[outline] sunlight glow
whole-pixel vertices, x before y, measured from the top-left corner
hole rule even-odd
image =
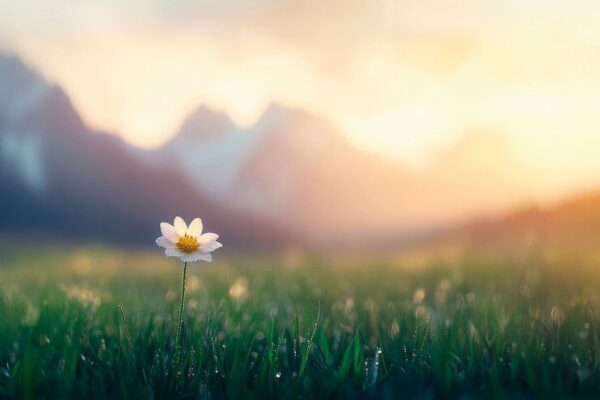
[[[83,4],[63,0],[60,7],[45,1],[36,6],[8,0],[0,17],[0,47],[15,51],[46,74],[49,79],[63,85],[89,125],[116,133],[135,145],[149,148],[158,146],[176,134],[185,116],[201,104],[226,111],[241,126],[251,126],[271,102],[302,108],[327,117],[358,146],[417,167],[425,166],[436,150],[455,141],[472,128],[502,132],[510,139],[517,157],[535,171],[540,193],[554,193],[567,185],[578,186],[600,182],[600,161],[595,150],[600,148],[600,117],[596,111],[600,100],[600,60],[595,50],[600,44],[600,27],[592,16],[600,13],[600,3],[582,1],[570,2],[464,2],[461,7],[441,2],[330,2],[317,12],[309,1],[286,5],[266,0],[253,7],[234,2],[186,3],[178,7],[159,0],[144,8],[131,0],[113,6],[96,1]]]

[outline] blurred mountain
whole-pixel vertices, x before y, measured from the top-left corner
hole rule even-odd
[[[572,197],[552,205],[542,206],[535,205],[527,206],[501,216],[481,218],[448,235],[448,237],[460,237],[470,244],[480,248],[486,247],[497,248],[503,246],[544,246],[554,248],[569,246],[591,246],[597,250],[600,240],[600,191],[595,191]]]
[[[523,170],[513,158],[509,141],[500,133],[470,132],[454,145],[439,151],[426,170],[415,171],[377,155],[365,152],[348,143],[345,137],[326,119],[299,109],[291,109],[275,104],[269,107],[252,127],[244,129],[235,126],[225,114],[212,111],[203,105],[185,121],[178,134],[158,150],[144,153],[138,157],[160,166],[177,166],[195,187],[210,198],[234,209],[250,211],[307,236],[316,242],[328,244],[375,241],[384,237],[410,237],[477,215],[498,211],[518,200],[524,194]]]
[[[364,246],[410,240],[479,215],[494,214],[522,201],[527,195],[526,170],[514,158],[509,141],[503,134],[484,131],[467,132],[459,141],[436,152],[426,168],[416,170],[355,147],[327,119],[300,109],[291,109],[273,103],[250,128],[240,128],[224,113],[201,106],[188,117],[172,140],[156,150],[144,150],[126,144],[115,135],[94,131],[85,126],[64,92],[27,67],[16,57],[0,55],[0,231],[46,232],[71,238],[100,238],[131,243],[148,243],[157,235],[157,223],[179,214],[185,217],[202,216],[207,227],[222,234],[224,242],[230,245],[267,248],[293,244]]]
[[[114,135],[92,131],[85,126],[66,95],[61,89],[46,82],[40,75],[23,64],[17,57],[0,54],[0,232],[44,233],[71,239],[99,239],[126,243],[151,244],[159,234],[158,224],[179,215],[188,218],[202,215],[207,229],[219,233],[227,246],[269,248],[291,243],[294,237],[261,218],[239,211],[232,211],[202,196],[176,170],[141,164],[125,151],[125,145]],[[217,130],[183,127],[181,136],[191,138],[202,136],[208,140]],[[227,121],[223,118],[215,118],[213,126],[227,129]],[[205,116],[200,114],[196,117],[205,120]]]
[[[379,227],[388,219],[376,214],[388,191],[383,191],[380,184],[374,185],[375,180],[383,180],[385,185],[393,186],[401,170],[383,158],[363,153],[346,142],[345,138],[327,121],[301,110],[291,110],[272,104],[253,127],[246,129],[236,128],[224,114],[211,112],[203,106],[186,120],[178,134],[161,148],[153,153],[156,165],[177,165],[195,187],[212,199],[235,209],[249,211],[308,235],[314,240],[325,240],[333,243],[342,231],[344,239],[348,239],[351,228],[356,233],[358,225]]]

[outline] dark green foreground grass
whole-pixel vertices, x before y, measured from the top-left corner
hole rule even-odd
[[[426,268],[406,270],[401,260],[329,259],[289,257],[266,259],[221,256],[214,264],[194,264],[189,267],[184,339],[185,373],[182,378],[173,373],[174,338],[181,266],[173,259],[164,259],[159,252],[131,253],[95,249],[13,252],[3,249],[0,269],[0,398],[299,398],[347,398],[520,397],[600,396],[600,354],[599,281],[593,260],[573,260],[568,263],[543,261],[540,255],[517,261],[472,257],[458,263],[434,262]],[[130,344],[118,306],[122,304],[131,340]]]

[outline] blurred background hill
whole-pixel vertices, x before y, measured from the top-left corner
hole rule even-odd
[[[139,163],[127,153],[123,144],[116,136],[91,130],[84,124],[68,97],[60,87],[48,83],[38,74],[27,67],[16,56],[0,56],[0,63],[0,171],[0,229],[5,232],[32,233],[43,234],[71,240],[99,239],[115,243],[130,244],[152,243],[157,235],[157,223],[178,214],[190,217],[202,213],[207,225],[222,233],[233,246],[250,248],[279,246],[295,241],[292,235],[263,219],[244,213],[225,208],[196,191],[177,171],[169,168],[152,168]]]
[[[587,195],[547,209],[532,207],[503,218],[492,218],[518,208],[531,196],[527,167],[515,157],[509,140],[501,133],[472,130],[463,135],[460,140],[433,153],[431,162],[420,170],[357,148],[325,117],[277,104],[271,104],[257,121],[246,129],[235,125],[226,113],[201,105],[186,118],[173,138],[156,149],[143,149],[124,142],[117,135],[88,128],[66,93],[12,54],[0,56],[0,215],[0,230],[7,232],[46,234],[66,239],[93,239],[128,244],[151,244],[158,222],[179,214],[188,217],[203,215],[209,228],[219,232],[232,247],[260,249],[301,246],[322,248],[393,246],[447,234],[474,232],[473,239],[519,237],[525,234],[570,236],[599,231],[600,196]]]

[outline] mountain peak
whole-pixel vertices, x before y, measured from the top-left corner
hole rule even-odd
[[[176,138],[183,138],[187,140],[199,141],[204,139],[216,137],[236,129],[236,127],[227,114],[223,112],[217,112],[202,104],[186,118],[179,131]]]
[[[3,85],[7,85],[8,83],[13,82],[13,84],[17,84],[41,78],[39,74],[24,64],[22,60],[17,56],[12,54],[0,53],[0,77],[2,78],[0,81]]]
[[[282,135],[292,138],[307,140],[312,144],[325,142],[334,143],[346,143],[346,138],[328,119],[318,114],[313,113],[303,108],[289,107],[283,105],[279,103],[271,103],[265,110],[257,122],[255,126],[272,132],[277,136]]]
[[[273,102],[266,108],[260,117],[257,123],[266,122],[272,123],[275,122],[287,122],[291,120],[315,120],[322,119],[318,116],[310,113],[304,109],[300,108],[290,107],[285,106],[280,103]]]
[[[0,115],[13,120],[27,113],[28,110],[37,105],[49,90],[49,85],[39,73],[25,65],[19,57],[0,53]]]

